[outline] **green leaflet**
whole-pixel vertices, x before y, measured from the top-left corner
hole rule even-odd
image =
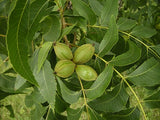
[[[65,85],[60,78],[57,77],[57,80],[60,86],[61,93],[64,100],[69,103],[72,104],[78,101],[82,93],[80,92],[82,91],[76,91],[78,92],[72,91],[65,86]]]
[[[39,72],[44,63],[46,59],[50,49],[51,49],[53,43],[51,42],[45,42],[40,49],[38,57],[38,72]]]
[[[51,108],[49,112],[48,119],[46,120],[67,120],[67,117],[63,115],[57,113],[53,110]]]
[[[159,90],[155,92],[151,95],[144,99],[144,102],[146,106],[152,109],[156,108],[160,108],[160,90]]]
[[[112,59],[111,62],[113,64],[116,66],[123,66],[131,64],[135,62],[140,59],[141,55],[141,50],[134,42],[130,41],[128,41],[129,45],[129,50],[127,52],[120,55]]]
[[[67,111],[67,120],[79,120],[80,117],[84,107],[75,109],[68,108]]]
[[[36,108],[31,111],[31,120],[39,120],[43,119],[43,117],[47,109],[47,107],[44,107],[40,104],[36,104],[35,107]]]
[[[94,99],[101,96],[104,92],[105,90],[108,86],[111,81],[111,80],[113,73],[112,65],[109,64],[97,78],[90,88],[86,90],[85,90],[87,98]]]
[[[138,108],[136,106],[135,108],[131,108],[124,110],[121,111],[116,113],[110,113],[105,115],[107,120],[140,120],[140,112]]]
[[[118,0],[106,0],[104,7],[102,10],[101,17],[101,26],[107,26],[110,22],[110,21],[114,20],[110,17],[112,16],[116,16],[114,17],[117,18],[118,12]]]
[[[16,92],[14,88],[15,83],[16,79],[15,77],[8,76],[4,74],[0,74],[0,90],[4,91],[5,92],[9,92],[13,93]]]
[[[112,16],[111,19],[109,26],[109,29],[104,36],[104,37],[99,46],[99,55],[102,57],[106,55],[118,41],[118,31],[115,18],[116,17]]]
[[[26,80],[22,77],[19,75],[17,75],[15,83],[14,89],[17,90],[23,86],[26,82]]]
[[[28,43],[26,37],[27,37],[28,29],[28,0],[23,0],[25,1],[19,0],[17,0],[16,4],[15,5],[10,14],[8,22],[8,26],[7,37],[6,42],[8,50],[10,60],[16,72],[20,74],[20,75],[26,79],[31,83],[38,86],[38,84],[35,79],[28,64],[28,56],[27,52],[28,48],[27,43]]]
[[[37,81],[40,87],[38,88],[41,94],[44,98],[46,100],[47,100],[49,104],[50,104],[52,109],[54,109],[55,101],[56,89],[57,87],[55,86],[57,86],[54,74],[53,75],[53,70],[52,70],[49,62],[47,61],[45,61],[44,65],[40,71],[41,72],[37,73],[37,69],[34,70],[34,74]]]
[[[118,29],[121,30],[125,31],[128,30],[132,29],[137,23],[135,20],[125,18],[121,17],[121,19],[120,17],[117,23]]]
[[[103,7],[99,1],[97,0],[89,0],[89,3],[92,9],[98,17],[99,15],[100,17],[102,10],[103,12]]]
[[[74,28],[76,24],[73,25],[69,27],[65,27],[67,28],[63,29],[62,33],[58,40],[59,41],[66,35],[70,33],[73,28]]]
[[[69,106],[71,104],[69,104],[63,100],[61,96],[57,94],[56,95],[55,107],[55,111],[58,113],[61,113],[65,111],[66,111],[66,110]]]
[[[160,57],[160,44],[159,44],[155,46],[150,46],[151,48],[157,52]]]
[[[49,15],[51,16],[47,16],[44,20],[44,22],[43,20],[41,24],[42,30],[43,31],[44,31],[43,37],[45,41],[49,41],[52,42],[58,40],[59,37],[61,32],[61,25],[60,21],[58,17],[54,15]]]
[[[47,13],[46,8],[47,10],[48,2],[50,1],[46,0],[36,0],[30,5],[29,18],[29,28],[27,38],[29,45],[30,45],[34,35],[35,35],[36,30],[37,31],[39,24],[39,23],[43,16]]]
[[[136,26],[131,32],[131,34],[137,36],[138,37],[145,38],[149,38],[155,35],[156,33],[157,35],[157,31],[155,29],[148,27],[140,25]]]
[[[28,107],[32,107],[34,105],[44,103],[46,101],[42,95],[41,94],[39,90],[37,89],[39,88],[34,87],[34,89],[31,94],[27,95],[26,94],[25,101],[25,105]]]
[[[129,96],[126,91],[124,86],[123,83],[118,84],[112,91],[109,91],[100,97],[94,100],[89,102],[88,105],[95,110],[101,111],[104,112],[116,112],[120,111],[125,108],[125,106],[127,103]]]
[[[91,120],[104,120],[96,111],[89,107],[88,106],[88,110],[90,117],[89,115],[90,119]]]
[[[153,58],[151,58],[147,60],[134,71],[125,77],[129,80],[134,84],[136,85],[145,86],[153,86],[159,84],[160,84],[160,73],[159,75],[160,71],[160,63]]]
[[[96,16],[94,12],[92,10],[86,3],[81,0],[71,0],[73,5],[73,9],[81,16],[82,16],[88,20],[89,24],[93,25],[94,24],[96,23]]]

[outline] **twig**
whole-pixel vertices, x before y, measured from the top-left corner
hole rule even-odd
[[[81,80],[79,76],[77,74],[81,87],[81,88],[83,95],[84,99],[84,103],[86,107],[87,114],[88,118],[88,120],[90,120],[89,117],[88,106],[87,102],[84,88]]]

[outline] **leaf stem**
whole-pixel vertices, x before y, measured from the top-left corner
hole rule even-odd
[[[0,37],[6,37],[6,35],[0,34]]]
[[[88,120],[90,120],[89,117],[88,106],[86,97],[84,88],[81,80],[79,76],[77,75],[80,83],[82,92],[83,94],[84,100],[84,104],[85,104],[88,117]]]
[[[51,107],[49,106],[47,113],[45,120],[48,120],[48,118],[50,111]]]
[[[101,57],[96,54],[94,54],[97,58],[101,59],[104,63],[109,64],[109,62],[108,62]]]
[[[135,97],[143,114],[145,120],[147,120],[147,118],[144,110],[139,98],[138,97],[133,89],[130,85],[122,74],[117,70],[113,67],[113,69],[122,79],[127,85]],[[101,57],[96,54],[94,54],[94,55],[107,64],[110,63],[108,62]]]

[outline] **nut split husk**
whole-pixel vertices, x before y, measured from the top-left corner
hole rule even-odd
[[[55,72],[57,75],[58,76],[64,78],[66,78],[73,74],[75,67],[75,65],[72,61],[68,60],[61,60],[59,61],[58,61],[55,67]]]
[[[66,44],[62,43],[54,43],[54,48],[56,56],[60,59],[63,60],[67,59],[65,60],[69,60],[73,59],[73,55],[71,50]]]
[[[94,53],[95,49],[92,44],[85,44],[83,45],[78,48],[77,49],[74,53],[74,55],[73,59],[74,63],[76,63],[80,64],[88,62],[92,57]]]
[[[85,65],[77,65],[76,68],[76,72],[80,78],[86,81],[91,81],[96,80],[97,76],[97,74],[95,70],[89,66]]]

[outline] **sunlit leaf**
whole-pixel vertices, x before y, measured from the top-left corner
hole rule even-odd
[[[31,94],[27,95],[26,94],[25,100],[25,104],[27,107],[31,107],[36,104],[40,104],[45,102],[45,100],[43,96],[41,94],[39,90],[35,87],[34,88],[34,89]]]
[[[141,55],[141,50],[134,42],[130,41],[128,41],[129,45],[129,50],[126,52],[114,58],[113,59],[111,62],[112,63],[116,66],[123,66],[131,64],[135,62],[140,59]]]
[[[160,63],[153,58],[150,58],[137,68],[137,69],[127,76],[125,77],[129,80],[134,84],[136,85],[147,86],[153,86],[159,84],[160,84],[160,73],[159,75],[160,71]]]
[[[35,119],[40,120],[43,118],[43,117],[47,109],[48,108],[44,107],[40,104],[36,104],[36,105],[35,109],[31,111],[31,120],[37,120]]]
[[[102,10],[101,17],[101,25],[103,26],[107,26],[110,22],[110,21],[114,20],[110,17],[112,16],[115,16],[115,20],[118,14],[118,0],[106,0],[104,7]]]
[[[111,19],[109,26],[109,29],[106,33],[104,37],[99,46],[99,55],[102,57],[107,54],[118,41],[118,31],[115,18],[116,17],[112,16]]]
[[[89,0],[89,3],[92,9],[98,17],[99,15],[100,17],[102,10],[103,12],[103,7],[99,1],[97,0]]]
[[[43,35],[43,39],[46,41],[51,41],[52,42],[58,40],[59,37],[61,32],[61,25],[60,21],[57,16],[53,15],[49,16],[48,15],[42,23],[41,22],[42,29],[44,33]]]
[[[109,91],[100,97],[88,103],[91,108],[92,108],[99,111],[108,112],[117,112],[125,108],[125,106],[127,103],[129,95],[127,93],[125,89],[123,84],[121,83],[115,87],[112,91]]]
[[[26,80],[22,77],[19,75],[17,75],[14,88],[16,90],[23,86],[26,82]]]
[[[51,48],[53,43],[51,42],[45,42],[40,49],[38,59],[38,72],[39,72],[45,61],[47,57],[48,53]]]
[[[140,26],[136,26],[132,31],[131,34],[137,36],[138,37],[145,38],[149,38],[153,36],[157,33],[155,29],[145,26],[139,25]]]
[[[87,98],[94,99],[101,96],[104,92],[105,90],[108,86],[111,81],[111,80],[113,73],[112,65],[109,64],[99,76],[98,76],[96,80],[89,89],[85,90]]]
[[[38,86],[38,85],[32,73],[28,64],[28,56],[27,52],[28,48],[27,44],[28,44],[26,37],[27,37],[28,29],[28,0],[20,1],[22,0],[17,0],[16,6],[14,8],[11,13],[9,17],[8,23],[7,40],[7,46],[10,60],[13,66],[13,67],[17,73],[18,73],[27,80],[31,83]]]
[[[129,30],[134,27],[137,23],[135,20],[125,18],[121,17],[121,19],[120,17],[117,23],[118,28],[119,30],[123,30],[124,31]]]
[[[27,37],[27,39],[30,46],[31,40],[32,42],[33,36],[34,36],[36,31],[37,31],[39,24],[39,23],[43,16],[47,13],[47,9],[48,3],[50,1],[46,0],[48,1],[44,0],[36,0],[30,5],[29,18],[29,29]]]
[[[73,9],[80,15],[87,19],[89,23],[89,24],[93,25],[91,24],[95,24],[96,20],[96,16],[94,12],[93,12],[91,8],[89,8],[89,7],[86,3],[81,0],[71,0],[73,5]]]
[[[34,74],[37,81],[40,87],[39,88],[40,93],[41,93],[45,100],[46,99],[48,101],[52,108],[53,110],[54,108],[55,103],[56,87],[57,89],[56,84],[57,86],[56,82],[55,77],[53,73],[53,70],[52,70],[49,62],[47,61],[45,61],[45,62],[39,73],[38,74],[36,69],[35,68]]]
[[[72,104],[78,101],[81,95],[81,91],[76,91],[76,92],[69,89],[68,89],[62,81],[63,80],[59,80],[61,79],[57,77],[58,82],[60,86],[61,93],[64,100],[69,103]]]

